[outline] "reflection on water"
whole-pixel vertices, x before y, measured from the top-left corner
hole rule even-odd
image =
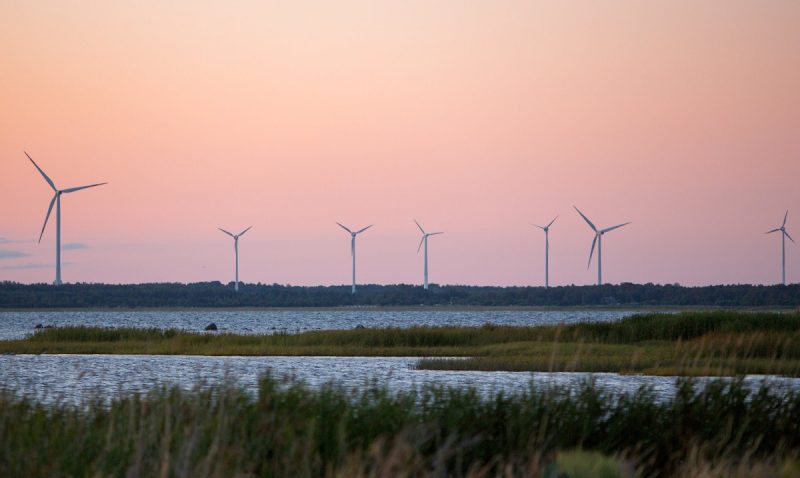
[[[413,369],[416,358],[400,357],[379,358],[353,357],[244,357],[77,355],[0,355],[0,387],[44,401],[63,400],[75,402],[90,396],[109,397],[125,392],[146,391],[162,384],[174,384],[188,389],[199,383],[213,385],[229,379],[248,389],[255,390],[258,377],[269,370],[276,376],[292,375],[314,388],[331,381],[348,388],[364,387],[373,381],[394,391],[408,390],[430,384],[452,387],[473,387],[483,394],[499,391],[512,392],[526,390],[531,386],[554,385],[575,386],[592,377],[599,386],[615,392],[632,392],[645,385],[651,386],[657,397],[665,400],[674,394],[675,378],[616,374],[438,371]],[[800,379],[773,377],[749,376],[745,382],[755,389],[766,380],[773,387],[781,389],[800,389]]]
[[[141,311],[48,311],[0,312],[0,340],[20,339],[33,332],[36,325],[51,326],[70,326],[79,325],[109,327],[170,328],[200,331],[213,321],[222,332],[270,334],[277,331],[298,332],[310,330],[351,329],[359,325],[375,328],[382,327],[409,327],[417,325],[436,326],[478,326],[489,323],[500,325],[528,326],[589,321],[614,321],[632,315],[638,311],[601,311],[591,310],[569,311],[505,310],[438,310],[324,309],[309,309],[305,310],[163,310]]]

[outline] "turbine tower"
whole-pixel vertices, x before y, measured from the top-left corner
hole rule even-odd
[[[351,230],[343,225],[337,222],[336,224],[338,225],[351,235],[351,245],[352,267],[352,293],[355,294],[356,290],[356,236],[361,233],[373,226],[371,225],[363,228],[355,232]]]
[[[238,242],[239,238],[252,228],[252,225],[240,233],[235,235],[221,228],[217,228],[234,239],[235,259],[235,291],[239,292],[238,291],[239,287],[239,272],[238,249]]]
[[[557,215],[550,223],[545,226],[540,226],[535,224],[531,224],[543,230],[545,234],[545,287],[549,289],[549,230],[551,226],[556,220],[558,217]]]
[[[434,235],[443,234],[443,232],[426,233],[419,223],[415,219],[414,221],[422,233],[422,237],[418,247],[417,254],[420,250],[424,242],[425,249],[424,250],[424,289],[427,290],[428,288],[428,238]]]
[[[590,265],[595,245],[598,245],[598,259],[597,263],[598,267],[598,273],[597,286],[602,285],[602,236],[611,231],[631,223],[632,222],[628,222],[603,229],[598,230],[595,226],[577,207],[573,206],[580,215],[587,223],[595,233],[595,236],[592,243],[587,270]]]
[[[787,210],[781,227],[772,230],[767,232],[766,234],[781,232],[781,247],[782,255],[781,253],[782,267],[782,284],[785,285],[786,284],[785,255],[785,238],[789,238],[793,243],[795,242],[791,237],[786,230],[785,225],[787,220],[788,214],[788,210]]]
[[[61,274],[61,198],[62,194],[70,193],[84,189],[90,188],[106,184],[105,182],[59,190],[54,183],[25,151],[24,153],[33,164],[54,192],[54,196],[51,200],[43,226],[40,234],[39,243],[40,243],[50,215],[55,202],[56,206],[56,271],[54,285],[62,285]]]

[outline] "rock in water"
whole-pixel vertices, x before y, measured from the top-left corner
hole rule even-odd
[[[214,331],[218,330],[218,328],[216,324],[212,322],[207,326],[206,326],[204,330],[209,331]]]
[[[359,324],[354,328],[357,329],[364,329],[367,327],[363,326],[365,325]]]
[[[42,323],[37,323],[34,328],[35,329],[43,329],[44,327]]]

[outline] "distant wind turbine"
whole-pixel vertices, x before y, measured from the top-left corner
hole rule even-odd
[[[785,227],[788,215],[788,210],[787,210],[781,227],[768,231],[766,234],[781,232],[782,260],[782,284],[785,285],[786,284],[785,253],[785,238],[789,238],[793,243],[795,242],[787,232]]]
[[[352,267],[352,293],[355,294],[356,290],[356,236],[361,233],[372,227],[374,225],[370,225],[359,230],[354,232],[348,228],[341,224],[337,222],[337,224],[351,235],[351,245]]]
[[[235,235],[221,228],[217,228],[234,239],[235,259],[235,291],[239,292],[238,291],[239,287],[239,272],[238,249],[238,239],[242,236],[254,226],[250,226],[240,233]]]
[[[556,220],[558,217],[557,215],[550,223],[545,226],[540,226],[535,224],[531,224],[543,230],[545,234],[545,287],[549,289],[549,231],[550,227]]]
[[[58,285],[62,284],[61,275],[61,194],[70,193],[84,189],[90,188],[106,184],[105,182],[59,190],[54,183],[25,151],[24,153],[33,164],[48,184],[54,190],[54,195],[50,202],[46,217],[40,235],[39,241],[40,243],[55,202],[56,206],[56,273],[54,285]]]
[[[426,233],[419,223],[415,219],[414,221],[422,233],[422,237],[418,247],[418,254],[424,242],[424,250],[424,289],[427,290],[428,288],[428,238],[434,235],[443,234],[443,232]]]
[[[598,268],[598,274],[597,285],[602,285],[602,236],[611,231],[631,223],[632,222],[628,222],[603,229],[598,230],[595,226],[577,207],[573,206],[580,215],[587,223],[595,233],[595,236],[593,240],[588,263],[587,268],[590,266],[593,253],[596,244],[598,247],[598,258],[597,262]]]

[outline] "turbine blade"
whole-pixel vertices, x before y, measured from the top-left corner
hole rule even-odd
[[[784,227],[786,223],[788,215],[788,209],[785,214],[785,216],[783,222],[782,227]]]
[[[628,222],[621,224],[604,229],[599,232],[603,233],[606,233],[615,229],[622,227],[631,223],[632,222]]]
[[[25,154],[28,158],[33,164],[42,176],[51,187],[54,191],[58,191],[54,183],[44,172],[27,153],[28,152],[24,152]]]
[[[794,244],[795,242],[791,236],[784,230],[783,233],[787,236],[785,237],[789,238]]]
[[[245,229],[245,230],[238,234],[238,236],[242,236],[243,235],[253,227],[254,226],[251,226]]]
[[[58,196],[57,192],[53,197],[50,202],[45,220],[40,234],[39,243],[40,243],[50,215],[54,204]]]
[[[373,226],[374,225],[370,225],[368,226],[363,228],[357,231],[356,234],[359,234],[365,231]]]
[[[559,216],[558,215],[546,226],[549,230],[549,228],[556,220]]]
[[[420,241],[417,251],[418,254],[420,250],[425,239],[425,235],[423,235]]]
[[[335,223],[338,225],[346,231],[351,234],[352,234],[352,231],[343,225],[337,222]]]
[[[107,182],[102,182],[104,183],[98,183],[84,186],[69,188],[62,191],[64,193],[69,193],[77,191],[84,189],[95,187],[107,184]]]
[[[218,227],[219,230],[232,237],[235,237],[232,233],[228,232],[228,231]]]
[[[543,226],[541,226],[537,224],[531,223],[531,225],[539,228],[543,230],[545,230],[545,227]]]
[[[591,260],[593,255],[593,252],[595,248],[598,236],[597,234],[596,234],[593,240],[591,248],[590,253],[589,259],[587,265],[587,269],[589,268],[591,264]]]
[[[425,231],[424,230],[421,226],[416,220],[415,218],[414,221],[422,233],[425,234]]]
[[[426,234],[429,236],[437,235],[445,233],[442,230],[441,232],[437,232]]]
[[[765,234],[768,234],[780,231],[782,230],[779,228],[777,228],[766,232]]]
[[[573,206],[575,209],[587,223],[596,233],[597,231],[597,229],[593,223],[580,211],[577,207]]]

